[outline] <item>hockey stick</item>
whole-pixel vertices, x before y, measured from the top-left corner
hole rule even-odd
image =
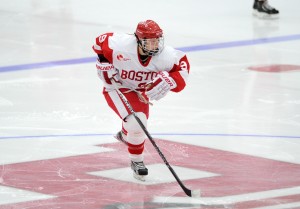
[[[179,178],[159,148],[150,134],[140,119],[136,114],[131,105],[127,99],[123,94],[117,87],[114,81],[112,81],[113,84],[117,93],[121,99],[125,104],[138,123],[143,130],[146,135],[158,153],[162,159],[173,175],[185,193],[187,195],[190,197],[200,197],[200,190],[191,190],[185,187],[185,186]]]

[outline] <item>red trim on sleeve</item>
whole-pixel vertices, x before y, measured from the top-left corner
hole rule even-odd
[[[101,35],[96,38],[96,45],[100,47],[97,50],[93,44],[93,49],[96,54],[103,54],[106,59],[111,63],[112,63],[113,59],[112,61],[113,48],[112,50],[109,46],[109,39],[112,35],[113,37],[113,33],[106,33]]]
[[[179,92],[185,88],[186,84],[184,78],[181,76],[180,71],[187,71],[188,74],[190,70],[190,65],[186,56],[186,55],[179,60],[179,65],[174,64],[173,68],[169,71],[169,75],[173,78],[177,85],[178,86],[170,91],[176,92]]]
[[[103,76],[104,78],[106,83],[108,84],[112,84],[110,80],[107,72],[105,71],[103,71]]]
[[[179,92],[184,89],[186,85],[185,81],[182,77],[179,72],[175,72],[170,75],[173,78],[177,85],[176,88],[172,89],[171,91],[175,92]]]

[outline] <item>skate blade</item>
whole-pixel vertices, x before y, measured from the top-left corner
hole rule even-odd
[[[269,14],[261,12],[256,11],[258,10],[253,10],[253,15],[261,19],[266,19],[267,21],[267,19],[271,20],[273,19],[277,19],[279,18],[279,14]]]
[[[145,177],[147,176],[143,175],[139,175],[135,173],[133,173],[134,178],[141,181],[146,181]]]

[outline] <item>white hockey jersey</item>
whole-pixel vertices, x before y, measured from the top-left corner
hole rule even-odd
[[[189,72],[190,67],[186,54],[169,46],[165,46],[162,52],[155,56],[149,57],[147,61],[144,63],[139,59],[136,37],[132,34],[105,33],[96,38],[96,42],[93,47],[93,50],[98,54],[102,54],[118,71],[122,85],[132,89],[142,90],[145,84],[153,80],[159,71],[167,71],[177,84],[176,88],[172,89],[172,91],[177,92],[181,91],[185,87]],[[108,92],[112,87],[109,78],[102,78],[105,87]]]

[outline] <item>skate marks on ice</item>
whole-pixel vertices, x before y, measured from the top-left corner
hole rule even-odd
[[[251,201],[263,201],[267,202],[275,198],[282,198],[287,196],[291,196],[298,195],[299,197],[300,191],[300,186],[297,187],[287,188],[258,192],[227,196],[219,197],[205,197],[197,198],[175,197],[171,197],[165,196],[167,197],[160,196],[154,197],[153,202],[159,203],[172,204],[190,204],[194,205],[215,206],[223,206],[227,208],[249,208]],[[300,202],[294,202],[292,203],[288,203],[284,204],[282,203],[276,206],[271,207],[280,209],[279,208],[283,209],[293,205],[293,207],[300,206]],[[247,203],[242,206],[235,205],[240,203]],[[259,208],[263,209],[268,207],[259,207]],[[258,209],[258,207],[254,207],[256,208]]]
[[[109,170],[101,171],[91,172],[88,174],[107,178],[113,178],[111,179],[122,181],[140,184],[145,185],[154,185],[158,184],[176,182],[176,179],[172,175],[168,169],[165,164],[158,163],[154,164],[146,165],[149,171],[149,175],[145,176],[145,181],[140,181],[134,178],[133,177],[133,171],[129,167],[113,169]],[[183,180],[188,180],[206,178],[217,176],[219,174],[193,169],[187,168],[180,166],[172,166],[178,175]]]
[[[257,209],[287,209],[296,208],[300,207],[300,201],[292,202],[287,201],[294,198],[286,198],[286,196],[295,197],[294,200],[296,200],[295,198],[299,197],[300,191],[300,187],[293,187],[295,188],[290,188],[250,193],[245,194],[228,196],[220,197],[204,197],[196,198],[173,196],[154,196],[152,200],[148,202],[147,201],[143,202],[119,203],[108,205],[103,208],[108,209],[115,209],[119,208],[126,209],[133,209],[131,208],[140,209],[146,208],[150,209],[173,208],[184,208],[188,209],[195,208],[211,208],[215,209],[219,208],[236,209],[242,209],[246,208]],[[276,201],[276,198],[282,198],[282,203]],[[287,200],[286,202],[283,200]]]
[[[43,203],[44,207],[40,209],[49,209],[45,205],[59,206],[63,209],[92,208],[146,208],[162,208],[166,207],[181,208],[253,208],[261,206],[288,204],[297,204],[300,198],[299,183],[300,168],[298,164],[274,160],[194,145],[160,140],[155,140],[182,181],[184,181],[187,187],[193,189],[201,189],[202,197],[198,199],[186,197],[173,177],[150,143],[145,143],[145,163],[149,170],[145,183],[134,179],[127,155],[127,149],[120,142],[108,143],[97,145],[93,139],[87,147],[98,147],[99,152],[83,153],[62,156],[45,160],[49,156],[42,156],[40,160],[36,158],[32,161],[3,165],[0,174],[3,178],[1,185],[6,187],[13,188],[49,195],[49,198],[22,202],[15,209],[34,207]],[[2,204],[1,209],[10,209],[14,204],[8,205]],[[50,149],[49,145],[43,149]],[[290,198],[286,202],[283,198]],[[67,148],[63,146],[59,150]],[[240,204],[247,207],[239,207]]]

